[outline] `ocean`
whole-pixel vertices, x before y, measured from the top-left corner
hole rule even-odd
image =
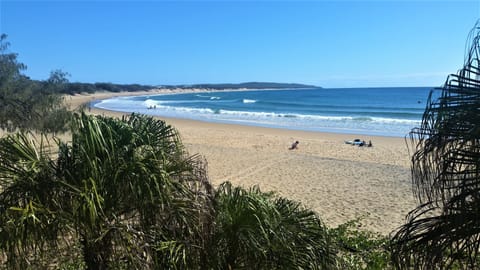
[[[341,88],[327,89],[323,88],[305,89],[230,91],[215,91],[211,92],[121,97],[116,97],[96,102],[92,105],[98,108],[115,111],[139,113],[158,116],[189,119],[203,121],[299,130],[386,136],[403,137],[407,135],[411,129],[420,125],[429,93],[432,88],[424,87],[406,87],[404,88]]]

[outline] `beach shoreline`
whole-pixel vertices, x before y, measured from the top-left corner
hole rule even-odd
[[[362,228],[386,235],[402,224],[406,215],[416,205],[411,188],[410,171],[410,159],[405,139],[400,137],[376,136],[294,130],[205,122],[184,119],[157,117],[167,122],[178,130],[185,146],[190,154],[199,154],[205,157],[208,163],[209,179],[215,186],[225,181],[248,188],[256,184],[264,191],[274,191],[281,196],[298,201],[317,212],[322,220],[331,228],[359,217]],[[64,98],[72,110],[92,101],[121,96],[131,96],[201,92],[206,89],[154,89],[150,91],[132,92],[101,92],[68,96]],[[91,107],[87,113],[116,117],[130,114],[119,112],[109,111]],[[372,142],[374,147],[360,147],[344,143],[356,138]],[[300,144],[297,150],[288,150],[292,142],[298,140]]]

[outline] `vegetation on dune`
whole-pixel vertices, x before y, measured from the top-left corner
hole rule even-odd
[[[345,270],[374,269],[382,270],[393,269],[393,266],[390,261],[389,245],[389,241],[388,237],[359,229],[359,225],[360,219],[356,219],[342,224],[337,227],[330,230],[330,235],[334,241],[336,246],[337,264],[337,268]]]
[[[333,244],[325,226],[314,212],[303,208],[300,204],[284,198],[274,197],[272,193],[262,193],[257,186],[246,190],[239,187],[233,187],[229,182],[221,184],[216,191],[215,202],[215,224],[211,249],[212,255],[217,257],[214,269],[331,269],[335,264]]]
[[[67,94],[71,95],[83,93],[92,93],[105,91],[108,92],[120,92],[125,91],[130,92],[143,91],[147,91],[156,87],[148,85],[132,84],[118,84],[102,82],[92,83],[69,82],[66,86],[62,91],[63,94]]]
[[[3,33],[0,37],[0,128],[10,131],[17,129],[32,129],[40,131],[56,132],[64,130],[66,124],[69,118],[70,113],[63,103],[63,99],[60,94],[67,84],[66,73],[57,70],[51,73],[50,78],[44,81],[32,81],[20,72],[26,69],[26,65],[17,61],[17,54],[8,52],[9,44],[6,40],[7,36]]]
[[[219,90],[226,89],[285,89],[308,88],[319,88],[318,86],[301,84],[293,83],[284,83],[262,82],[244,82],[246,83],[231,84],[233,83],[213,84],[195,84],[187,87],[195,88],[212,89],[221,89]]]
[[[193,88],[221,90],[230,89],[287,89],[310,88],[320,88],[317,86],[300,84],[290,83],[281,83],[259,82],[252,82],[233,84],[235,83],[205,84],[179,85],[165,85],[157,86],[134,84],[120,84],[100,82],[95,83],[91,83],[69,82],[64,89],[63,87],[62,93],[71,95],[81,93],[93,93],[102,91],[113,92],[117,92],[126,91],[130,92],[143,91],[147,91],[155,88],[174,89],[189,89]]]
[[[199,225],[211,218],[211,190],[200,160],[196,157],[187,157],[173,128],[151,118],[136,115],[120,120],[98,117],[90,117],[83,114],[76,116],[72,124],[72,144],[55,141],[58,154],[51,153],[48,144],[30,139],[25,132],[9,136],[0,140],[0,175],[2,190],[0,197],[0,223],[3,227],[0,238],[0,247],[5,250],[8,259],[7,264],[15,268],[27,266],[32,258],[38,259],[38,254],[46,250],[54,253],[69,245],[80,245],[82,257],[87,269],[104,269],[113,264],[121,264],[127,267],[140,268],[150,265],[168,265],[183,258],[185,264],[192,258],[201,258],[204,242],[205,228]]]

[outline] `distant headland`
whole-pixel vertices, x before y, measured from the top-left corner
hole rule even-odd
[[[186,86],[188,88],[217,89],[215,90],[226,89],[287,89],[310,88],[321,88],[321,87],[310,85],[294,83],[285,83],[263,82],[244,82],[246,83],[231,84],[233,83],[213,84],[198,84]]]
[[[151,89],[194,89],[217,90],[222,90],[231,89],[235,90],[242,89],[295,89],[318,88],[322,88],[318,86],[294,83],[255,82],[233,83],[205,84],[177,85],[151,85],[129,84],[99,83],[85,83],[73,82],[67,84],[63,91],[64,94],[71,94],[103,92],[132,92],[147,91]]]

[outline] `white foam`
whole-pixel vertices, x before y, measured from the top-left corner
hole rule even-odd
[[[211,100],[217,100],[222,98],[217,96],[202,95],[199,94],[195,95],[195,96],[203,98],[209,98]]]
[[[122,98],[121,97],[99,101],[95,106],[103,109],[130,112],[137,112],[169,117],[187,118],[206,121],[216,121],[276,127],[310,130],[340,130],[363,131],[367,133],[392,134],[399,135],[408,133],[414,127],[419,125],[421,121],[417,120],[364,116],[315,115],[308,114],[281,112],[283,113],[265,111],[261,112],[219,109],[182,107],[179,105],[185,102],[192,103],[196,103],[201,101],[179,100],[171,101],[165,100],[161,101],[148,98],[144,100]],[[248,99],[242,99],[242,103],[254,103],[258,100]],[[215,97],[209,96],[208,99],[216,99]],[[157,108],[154,110],[147,110],[153,107]],[[175,104],[176,106],[169,106]]]
[[[148,99],[143,102],[143,103],[145,107],[149,108],[153,107],[157,107],[159,104],[156,100],[150,99]]]

